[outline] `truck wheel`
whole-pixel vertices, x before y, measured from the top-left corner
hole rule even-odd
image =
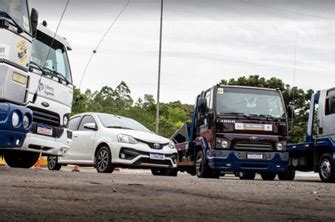
[[[276,177],[276,173],[261,173],[261,176],[263,180],[269,181],[273,181]]]
[[[16,168],[31,168],[36,163],[38,159],[40,154],[39,153],[29,152],[19,151],[15,151],[13,152],[7,152],[4,154],[4,158],[8,166]]]
[[[47,157],[48,169],[54,171],[59,171],[61,169],[62,165],[58,163],[58,157],[56,156],[49,156]]]
[[[319,168],[319,173],[320,179],[324,182],[335,182],[335,164],[333,159],[331,155],[329,154],[323,154],[320,159]]]
[[[256,175],[256,173],[252,172],[239,172],[239,178],[242,180],[254,180]]]
[[[178,170],[176,169],[161,169],[157,168],[159,169],[151,169],[152,175],[157,176],[171,176],[176,177],[178,172]]]
[[[186,172],[191,175],[194,176],[196,175],[196,171],[195,168],[190,168],[192,169],[187,169]]]
[[[111,153],[108,147],[104,146],[103,146],[99,148],[96,154],[96,169],[98,173],[112,173],[114,169],[114,168],[111,161],[112,159]]]
[[[202,150],[200,150],[197,152],[196,159],[196,174],[198,177],[199,178],[219,178],[219,173],[214,172],[210,170],[204,160],[205,156]]]
[[[278,176],[279,180],[289,181],[293,181],[295,177],[295,174],[296,172],[294,167],[288,167],[287,171],[286,172],[278,173]]]

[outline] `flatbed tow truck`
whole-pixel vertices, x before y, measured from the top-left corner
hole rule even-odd
[[[335,182],[335,88],[332,88],[319,91],[312,95],[311,99],[307,131],[305,142],[288,145],[288,149],[290,157],[290,162],[287,173],[287,178],[293,181],[296,170],[308,172],[309,171],[318,172],[321,180],[324,182]],[[316,129],[317,135],[312,134]]]
[[[286,149],[286,144],[288,133],[288,117],[281,92],[276,89],[272,89],[237,86],[215,85],[215,86],[203,92],[197,96],[195,106],[191,123],[184,124],[172,137],[178,151],[178,156],[177,163],[179,171],[186,171],[192,175],[196,175],[201,178],[217,178],[227,173],[233,173],[241,179],[246,179],[251,180],[255,178],[256,173],[260,173],[264,180],[273,180],[278,175],[280,179],[285,179],[285,175],[289,161],[289,155]]]

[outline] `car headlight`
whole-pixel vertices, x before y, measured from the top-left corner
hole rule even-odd
[[[169,142],[169,145],[168,145],[170,149],[177,149],[175,148],[175,144],[171,139]]]
[[[217,140],[217,144],[218,144],[220,148],[227,149],[231,148],[230,147],[230,141],[225,139],[220,139],[222,138],[218,139]]]
[[[30,119],[28,115],[26,115],[28,114],[24,115],[23,120],[23,125],[24,129],[28,129],[30,125]]]
[[[16,128],[19,126],[20,122],[20,116],[19,115],[15,110],[12,115],[12,126]]]
[[[128,135],[121,134],[117,136],[118,142],[123,143],[133,144],[137,144],[138,142],[136,139],[129,135]]]
[[[277,142],[276,145],[276,149],[279,151],[285,151],[286,149],[286,143],[284,142]]]

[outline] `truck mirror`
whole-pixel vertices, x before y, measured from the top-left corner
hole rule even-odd
[[[334,114],[335,112],[335,96],[331,96],[329,99],[329,110],[330,114]]]
[[[38,22],[38,11],[34,8],[32,8],[31,13],[31,18],[32,32],[32,36],[35,37],[36,37],[37,28]]]
[[[199,97],[198,109],[200,113],[204,114],[206,111],[206,99],[202,97],[200,99]]]
[[[294,110],[294,106],[293,105],[289,105],[287,111],[288,119],[289,121],[293,121],[295,115]]]

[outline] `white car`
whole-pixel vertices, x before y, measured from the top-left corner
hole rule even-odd
[[[73,116],[69,123],[69,128],[73,133],[69,151],[62,157],[48,156],[48,168],[51,170],[60,170],[62,165],[73,164],[81,166],[94,166],[99,173],[111,173],[115,167],[128,168],[142,168],[151,169],[154,175],[162,175],[177,176],[176,162],[177,156],[177,151],[173,142],[170,140],[155,134],[136,121],[125,117],[101,113],[84,113]]]

